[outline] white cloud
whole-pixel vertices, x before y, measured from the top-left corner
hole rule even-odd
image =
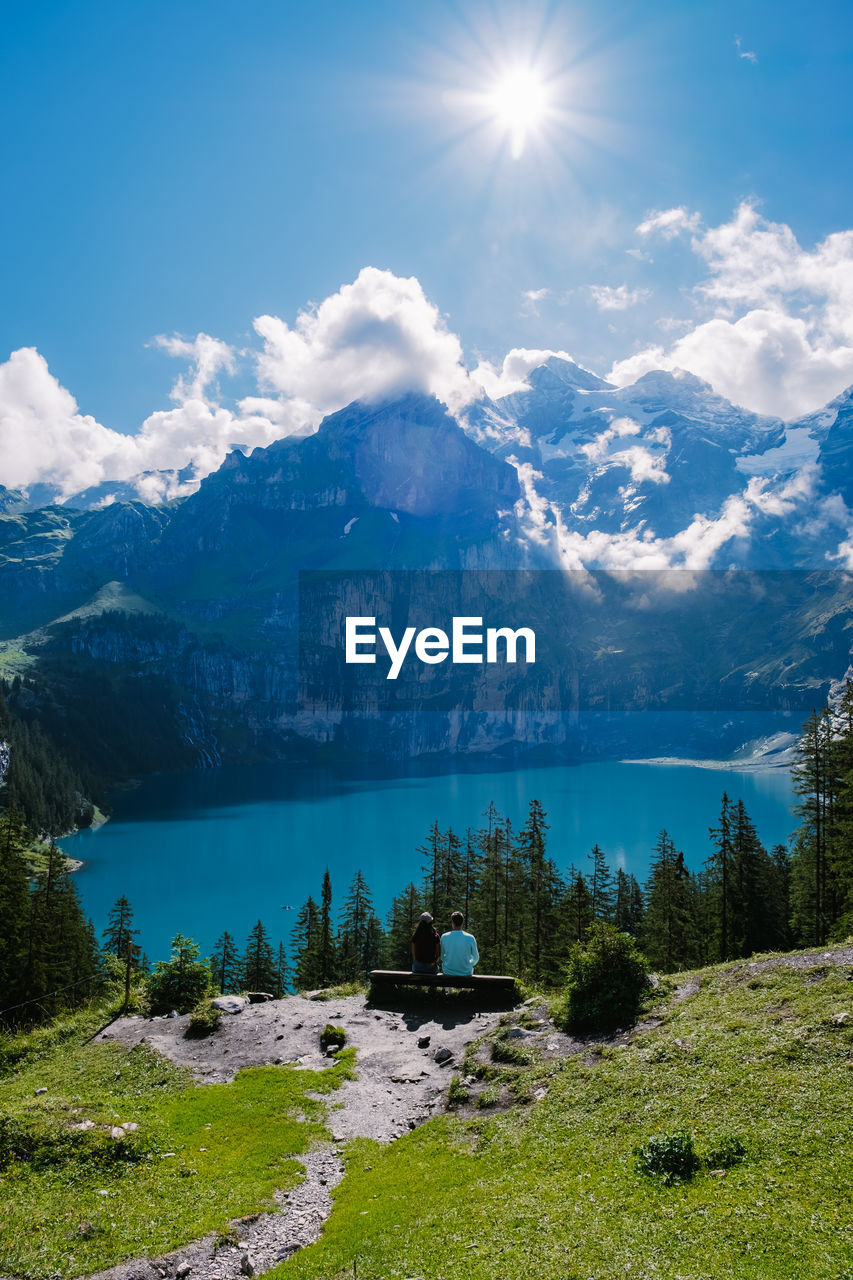
[[[180,375],[171,391],[171,398],[180,404],[193,399],[209,404],[208,389],[212,386],[218,391],[216,380],[220,372],[224,371],[233,375],[236,371],[236,361],[235,352],[227,343],[200,332],[192,341],[176,336],[157,335],[152,344],[170,355],[191,361],[190,375]]]
[[[616,419],[592,441],[580,446],[590,463],[603,468],[611,466],[620,466],[629,469],[632,483],[669,483],[670,477],[665,468],[667,451],[671,443],[670,434],[666,427],[656,429],[649,434],[647,441],[664,447],[664,452],[654,453],[644,444],[635,444],[625,448],[613,450],[611,446],[616,440],[638,435],[643,431],[641,425],[630,417]]]
[[[650,296],[650,291],[646,289],[629,289],[625,283],[615,287],[603,285],[589,285],[589,290],[599,310],[624,311],[644,300]]]
[[[698,212],[689,212],[685,205],[667,210],[650,212],[636,229],[639,234],[645,236],[654,233],[661,235],[665,240],[670,240],[687,231],[693,232],[698,229],[701,223],[701,218]]]
[[[584,533],[566,528],[561,512],[540,495],[536,482],[544,477],[528,463],[519,464],[517,459],[509,458],[517,467],[523,495],[517,504],[517,513],[531,541],[552,551],[558,563],[570,571],[597,568],[620,570],[658,570],[674,568],[700,571],[711,567],[720,549],[731,540],[748,536],[751,518],[750,504],[740,495],[729,497],[716,518],[696,513],[689,526],[670,537],[656,537],[650,529],[635,529],[613,534],[598,529]]]
[[[736,36],[734,42],[740,59],[745,60],[753,64],[758,62],[757,54],[753,51],[744,49],[740,35]]]
[[[456,409],[482,394],[482,383],[472,379],[462,364],[461,345],[414,278],[404,279],[374,268],[365,268],[354,282],[298,316],[292,327],[276,316],[261,316],[254,325],[264,344],[255,359],[261,394],[244,397],[234,409],[223,406],[217,378],[237,371],[237,354],[227,343],[203,333],[193,338],[158,335],[153,344],[170,355],[189,361],[189,369],[179,375],[170,392],[174,407],[153,412],[133,435],[116,432],[79,411],[73,396],[52,376],[44,359],[35,349],[17,350],[0,370],[0,483],[23,490],[40,483],[52,485],[63,499],[106,481],[126,482],[146,472],[162,472],[139,481],[146,500],[161,500],[191,490],[200,478],[219,467],[230,447],[265,445],[287,434],[304,434],[316,428],[322,416],[357,399],[373,401],[414,389],[432,393]],[[190,480],[169,473],[189,470]]]
[[[615,364],[608,377],[623,386],[653,368],[686,369],[709,381],[720,394],[755,411],[790,419],[820,407],[853,381],[853,231],[834,232],[812,250],[802,249],[790,227],[765,220],[751,204],[742,203],[729,223],[700,230],[698,220],[693,224],[692,250],[705,267],[706,275],[694,292],[698,305],[712,313],[667,348],[654,344]],[[672,227],[685,228],[684,208],[657,213],[638,229],[646,233],[656,230],[669,237]]]
[[[538,304],[550,296],[551,290],[545,286],[537,289],[529,289],[522,292],[522,312],[527,314],[538,315],[539,311]]]
[[[426,297],[417,278],[400,278],[389,272],[368,266],[350,283],[318,305],[300,313],[292,327],[279,317],[263,315],[253,325],[263,341],[263,350],[256,359],[260,385],[278,396],[292,420],[313,422],[357,399],[372,402],[411,390],[430,392],[454,409],[471,400],[477,392],[463,366],[461,342],[447,327],[436,307]]]
[[[497,399],[524,389],[528,386],[527,379],[531,372],[553,356],[573,363],[573,358],[567,352],[543,349],[513,348],[505,357],[500,368],[487,361],[481,361],[472,371],[470,377],[491,399]]]
[[[173,472],[188,468],[201,477],[220,464],[232,443],[269,443],[281,433],[261,417],[236,416],[226,409],[190,395],[212,376],[210,363],[179,380],[176,407],[149,415],[135,436],[117,432],[80,413],[74,397],[52,376],[45,360],[34,348],[16,350],[0,368],[0,482],[8,487],[26,489],[38,483],[55,487],[62,499],[106,481],[129,481],[144,472]],[[145,477],[140,492],[150,501],[165,499],[187,491],[194,485],[168,474]],[[212,362],[220,369],[225,355],[221,352]]]

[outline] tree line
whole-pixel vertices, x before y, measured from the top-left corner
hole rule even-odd
[[[748,956],[754,952],[821,944],[853,934],[853,683],[848,682],[834,710],[828,706],[810,716],[800,737],[794,773],[799,823],[789,846],[764,847],[742,802],[723,794],[718,815],[708,830],[708,856],[700,867],[691,869],[666,828],[659,831],[645,883],[621,868],[613,869],[598,844],[589,851],[584,864],[562,872],[548,848],[548,817],[538,799],[532,801],[519,829],[491,803],[478,826],[459,833],[434,821],[418,850],[422,872],[396,895],[384,920],[379,917],[363,874],[358,870],[336,910],[328,869],[316,897],[309,897],[298,912],[287,948],[258,920],[242,947],[232,933],[223,930],[207,962],[192,939],[178,935],[171,960],[156,964],[149,980],[187,971],[186,965],[203,966],[209,991],[260,990],[276,995],[349,981],[376,967],[409,968],[411,935],[421,913],[428,910],[443,929],[452,910],[461,910],[479,942],[481,972],[507,972],[535,982],[560,982],[573,943],[585,941],[595,921],[607,922],[636,939],[651,965],[664,972]],[[11,1019],[35,1021],[82,1002],[122,966],[145,975],[150,968],[136,941],[132,908],[125,897],[116,902],[100,941],[83,912],[62,851],[52,844],[44,867],[33,875],[28,870],[26,854],[34,834],[14,802],[7,782],[0,819],[0,1013],[15,1006]]]

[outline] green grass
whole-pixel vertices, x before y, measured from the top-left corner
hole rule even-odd
[[[625,1276],[677,1280],[843,1280],[853,1273],[853,1029],[833,1024],[832,1015],[853,1008],[853,987],[844,968],[830,966],[818,973],[779,966],[750,978],[741,965],[706,970],[699,994],[679,1004],[659,992],[650,1012],[665,1021],[628,1044],[531,1067],[525,1073],[529,1088],[546,1086],[545,1099],[501,1113],[440,1117],[385,1149],[364,1141],[350,1146],[348,1167],[322,1240],[270,1273],[279,1280],[343,1280],[357,1273],[360,1280],[388,1280],[405,1277],[535,1280],[602,1280]],[[689,1180],[671,1185],[639,1172],[634,1151],[653,1135],[690,1132],[701,1157],[715,1153],[732,1133],[744,1141],[745,1157],[721,1173],[702,1167]]]
[[[314,1072],[285,1067],[262,1067],[241,1071],[232,1084],[195,1086],[188,1075],[140,1045],[129,1052],[117,1045],[84,1043],[100,1023],[95,1012],[3,1045],[2,1114],[37,1137],[41,1159],[11,1162],[0,1175],[0,1273],[41,1279],[85,1274],[139,1253],[157,1255],[213,1230],[226,1231],[230,1219],[271,1208],[273,1191],[297,1184],[302,1169],[291,1159],[330,1134],[324,1127],[325,1103],[307,1095],[329,1093],[353,1073],[353,1052],[344,1050],[330,1069]],[[125,1144],[128,1158],[116,1161],[105,1125],[139,1124]],[[89,1118],[98,1126],[69,1146],[70,1124]]]

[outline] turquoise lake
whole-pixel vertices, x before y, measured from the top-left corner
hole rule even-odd
[[[532,797],[540,800],[549,815],[549,852],[562,870],[573,864],[586,871],[588,851],[598,841],[614,869],[620,865],[643,881],[657,834],[665,825],[692,870],[698,870],[710,852],[708,827],[716,823],[723,791],[743,802],[766,847],[785,842],[796,826],[792,781],[787,771],[739,772],[687,766],[612,762],[392,779],[346,779],[327,771],[300,769],[278,764],[156,776],[114,799],[112,819],[99,830],[82,832],[61,842],[67,853],[86,862],[75,880],[100,935],[112,902],[125,893],[133,906],[141,944],[152,960],[167,956],[171,937],[179,930],[194,937],[206,955],[225,928],[242,944],[255,921],[261,917],[274,943],[287,942],[299,907],[310,894],[318,899],[324,868],[329,867],[337,911],[356,868],[364,871],[380,916],[410,879],[419,880],[422,861],[417,852],[434,820],[463,834],[468,826],[477,827],[490,800],[519,827]]]

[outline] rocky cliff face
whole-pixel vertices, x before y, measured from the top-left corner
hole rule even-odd
[[[373,714],[345,709],[334,664],[311,708],[298,698],[298,574],[306,570],[506,571],[560,565],[553,533],[558,525],[598,546],[677,537],[694,520],[713,522],[730,499],[750,507],[749,538],[721,538],[714,563],[825,564],[842,538],[850,494],[851,394],[792,427],[736,409],[694,377],[656,373],[620,390],[565,361],[551,360],[530,376],[528,390],[471,407],[464,428],[436,400],[416,394],[377,407],[356,404],[326,419],[314,436],[230,456],[191,496],[167,508],[120,502],[93,512],[51,507],[28,513],[12,502],[0,520],[0,639],[14,639],[37,658],[66,661],[81,686],[102,676],[125,690],[146,681],[176,737],[201,761],[322,750],[405,759],[417,754],[510,752],[536,747],[570,754],[619,737],[615,727],[580,730],[578,717],[608,715],[616,708],[672,709],[699,690],[702,672],[713,686],[727,673],[707,657],[704,635],[674,647],[668,605],[652,628],[653,607],[614,605],[613,615],[577,621],[578,650],[550,683],[509,680],[498,699],[479,696],[476,681],[464,712],[415,713],[384,708]],[[791,684],[790,707],[810,688],[816,697],[847,662],[846,601],[837,595],[823,607],[799,597],[791,613],[803,626],[761,633],[729,619],[720,652],[730,664],[743,706],[767,704],[766,691]],[[534,606],[545,628],[552,613],[566,623],[573,611],[547,591]]]

